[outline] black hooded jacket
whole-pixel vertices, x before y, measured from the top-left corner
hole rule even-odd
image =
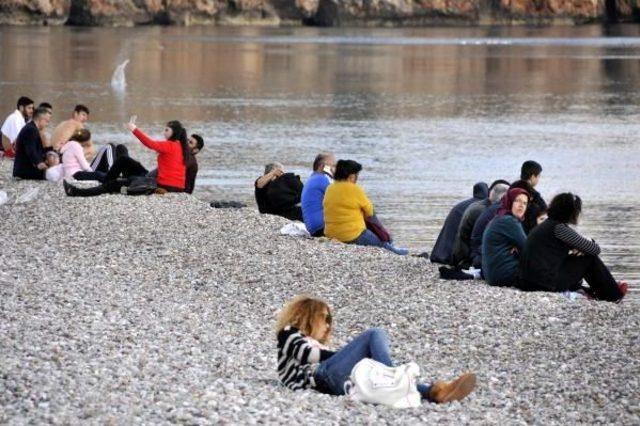
[[[444,264],[453,266],[454,261],[453,256],[453,247],[462,217],[465,211],[470,204],[484,199],[488,197],[489,193],[488,185],[483,182],[477,182],[473,188],[473,198],[465,200],[455,205],[450,212],[447,217],[437,239],[430,256],[431,262]]]

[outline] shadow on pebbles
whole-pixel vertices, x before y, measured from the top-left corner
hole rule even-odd
[[[637,306],[568,300],[558,295],[492,288],[478,282],[446,282],[438,279],[436,269],[424,259],[398,256],[377,249],[356,247],[321,240],[299,239],[278,235],[285,219],[260,215],[251,209],[217,210],[185,194],[135,197],[111,195],[89,198],[67,198],[58,184],[4,181],[2,189],[9,194],[10,202],[0,207],[2,219],[0,262],[0,423],[78,423],[153,424],[274,423],[513,424],[640,423],[640,327]],[[423,380],[448,379],[467,370],[478,374],[478,388],[466,401],[446,405],[424,404],[417,409],[397,410],[309,392],[292,392],[277,385],[274,314],[288,298],[303,291],[327,298],[334,309],[335,327],[334,345],[338,347],[360,332],[375,325],[388,331],[397,362],[415,361],[421,366]],[[15,197],[33,186],[40,189],[33,201],[15,205]]]

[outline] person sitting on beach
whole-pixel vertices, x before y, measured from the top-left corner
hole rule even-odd
[[[91,134],[89,130],[85,128],[80,128],[73,133],[70,140],[65,143],[60,150],[62,154],[64,173],[64,179],[72,178],[76,180],[94,180],[102,182],[106,179],[106,173],[93,170],[85,158],[83,150],[83,144],[89,143],[91,139]]]
[[[577,225],[582,208],[581,198],[571,193],[560,193],[553,198],[547,212],[548,218],[532,230],[527,239],[520,260],[520,280],[519,287],[524,290],[560,292],[585,290],[588,295],[596,299],[608,301],[620,301],[628,291],[628,283],[617,283],[609,270],[600,258],[601,249],[597,243],[582,236],[569,226]],[[581,284],[584,278],[590,287],[584,289]]]
[[[51,147],[55,150],[59,152],[63,145],[70,140],[73,134],[78,130],[84,128],[90,113],[87,106],[79,104],[75,106],[70,119],[63,121],[56,126],[50,140]],[[86,161],[90,161],[94,157],[95,149],[92,142],[88,142],[83,149]]]
[[[284,167],[281,163],[271,163],[266,165],[264,174],[254,182],[256,204],[257,203],[260,214],[269,214],[281,216],[291,220],[302,221],[303,219],[300,203],[303,186],[299,176],[285,172]]]
[[[381,247],[400,255],[409,254],[407,249],[395,247],[390,238],[385,241],[380,236],[373,232],[381,230],[386,233],[383,226],[375,215],[373,205],[362,188],[357,184],[358,176],[362,169],[360,164],[352,160],[339,160],[336,165],[334,177],[335,181],[326,190],[323,202],[324,220],[325,225],[324,233],[327,237],[336,239],[342,242],[359,245]]]
[[[196,156],[204,147],[204,140],[201,135],[193,134],[188,138],[188,144],[190,152],[187,163],[186,174],[185,193],[192,194],[194,189],[198,171],[198,164]],[[154,169],[148,173],[147,176],[152,177],[157,177],[157,169]]]
[[[1,136],[1,148],[4,152],[4,156],[8,158],[15,158],[15,143],[19,133],[26,124],[32,117],[34,110],[34,101],[27,97],[21,96],[17,102],[17,109],[5,119],[0,130]]]
[[[524,218],[528,203],[529,195],[524,189],[514,188],[509,190],[501,200],[501,205],[496,217],[489,224],[484,233],[482,243],[482,274],[489,285],[496,286],[516,286],[518,278],[518,258],[524,247],[526,236],[521,223]]]
[[[501,206],[501,200],[498,200],[484,211],[476,221],[472,230],[470,246],[472,265],[475,268],[480,269],[482,266],[482,240],[485,230],[488,225],[497,215],[498,211]],[[531,186],[525,181],[517,181],[512,184],[509,189],[519,188],[527,190]]]
[[[313,165],[313,172],[303,187],[301,198],[301,202],[302,214],[307,231],[314,237],[319,237],[324,235],[324,224],[323,201],[327,187],[331,184],[333,175],[335,171],[336,160],[335,155],[328,153],[321,153],[316,156]]]
[[[123,155],[118,157],[108,172],[102,185],[90,188],[78,188],[64,181],[65,192],[69,196],[95,196],[108,193],[119,193],[123,187],[129,186],[133,178],[145,178],[149,177],[154,181],[158,188],[167,192],[184,192],[187,186],[186,166],[183,159],[190,157],[189,146],[186,136],[186,131],[179,121],[169,121],[164,131],[165,141],[153,141],[135,126],[135,117],[132,117],[131,121],[126,125],[143,144],[159,152],[157,172],[150,176],[148,170],[140,163],[127,155]]]
[[[41,136],[42,142],[46,152],[50,151],[51,147],[50,137],[49,136],[46,131],[42,131]],[[38,108],[43,108],[47,110],[52,116],[53,118],[53,108],[51,104],[47,102],[41,102],[38,106]]]
[[[471,247],[471,237],[474,226],[481,214],[493,204],[499,203],[500,200],[509,188],[509,182],[502,180],[495,180],[489,187],[489,197],[483,200],[477,201],[473,203],[465,210],[460,223],[453,248],[453,260],[457,268],[462,269],[467,269],[472,266]]]
[[[15,143],[15,159],[13,167],[13,176],[19,178],[37,180],[44,180],[47,167],[45,162],[44,149],[42,144],[41,133],[49,124],[51,115],[45,108],[39,108],[34,111],[32,120],[23,127],[17,137]]]
[[[477,182],[473,188],[473,197],[465,200],[455,205],[449,213],[439,234],[430,256],[430,261],[434,263],[440,263],[446,265],[455,266],[453,256],[453,247],[460,223],[465,210],[473,203],[487,198],[489,194],[489,190],[487,184],[483,182]]]
[[[523,223],[523,227],[527,235],[537,224],[537,220],[541,213],[547,210],[547,204],[539,192],[535,190],[540,180],[542,171],[542,167],[539,163],[529,160],[522,163],[520,180],[513,182],[510,188],[524,188],[530,195],[530,200]]]
[[[62,165],[60,162],[60,157],[58,153],[52,150],[45,152],[45,161],[47,168],[45,173],[45,177],[47,181],[53,182],[57,182],[61,181],[64,177],[64,170]]]
[[[370,328],[356,337],[341,349],[334,351],[328,347],[333,330],[331,310],[327,303],[317,298],[303,295],[298,295],[285,304],[278,316],[276,325],[278,366],[277,371],[280,383],[291,390],[303,390],[310,389],[330,395],[345,395],[344,385],[349,378],[354,366],[363,359],[369,358],[390,367],[394,366],[391,356],[388,335],[380,328]],[[436,381],[429,385],[422,383],[417,383],[417,390],[425,400],[437,403],[444,403],[461,400],[471,393],[476,383],[476,376],[472,373],[465,373],[452,382]]]

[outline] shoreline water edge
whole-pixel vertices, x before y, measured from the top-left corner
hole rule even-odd
[[[524,0],[492,2],[461,0],[446,2],[423,2],[411,0],[384,0],[380,2],[360,2],[355,0],[249,1],[225,1],[175,0],[168,2],[126,0],[115,2],[107,0],[47,0],[36,2],[25,0],[5,0],[0,5],[0,25],[59,25],[98,26],[171,25],[269,26],[307,26],[414,27],[441,25],[576,25],[590,23],[610,23],[637,22],[640,15],[637,2],[626,0],[584,0],[538,1]]]
[[[216,209],[188,194],[140,196],[105,195],[89,198],[65,197],[62,185],[46,182],[14,181],[10,177],[10,161],[0,161],[0,189],[8,193],[10,201],[0,206],[3,218],[0,281],[0,423],[187,423],[191,424],[252,423],[500,424],[637,424],[640,419],[640,360],[636,354],[640,337],[640,318],[636,304],[570,300],[555,293],[532,293],[493,287],[474,281],[452,283],[438,279],[436,266],[421,258],[394,255],[386,250],[278,235],[287,219],[258,213],[255,208]],[[478,388],[465,401],[442,405],[425,403],[418,408],[403,410],[364,404],[312,392],[292,392],[279,385],[276,375],[275,315],[285,301],[300,293],[316,294],[335,306],[336,348],[371,326],[385,328],[394,342],[392,355],[400,362],[417,361],[425,381],[473,370],[478,376]],[[15,203],[17,197],[36,187],[37,195],[24,203]]]

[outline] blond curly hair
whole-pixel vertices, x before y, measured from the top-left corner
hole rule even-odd
[[[287,326],[293,326],[300,330],[302,334],[309,336],[312,334],[314,326],[320,321],[326,321],[323,315],[325,308],[330,316],[331,310],[328,304],[323,300],[319,298],[307,295],[297,295],[287,302],[278,314],[275,327],[276,334]],[[320,341],[325,345],[326,341]]]

